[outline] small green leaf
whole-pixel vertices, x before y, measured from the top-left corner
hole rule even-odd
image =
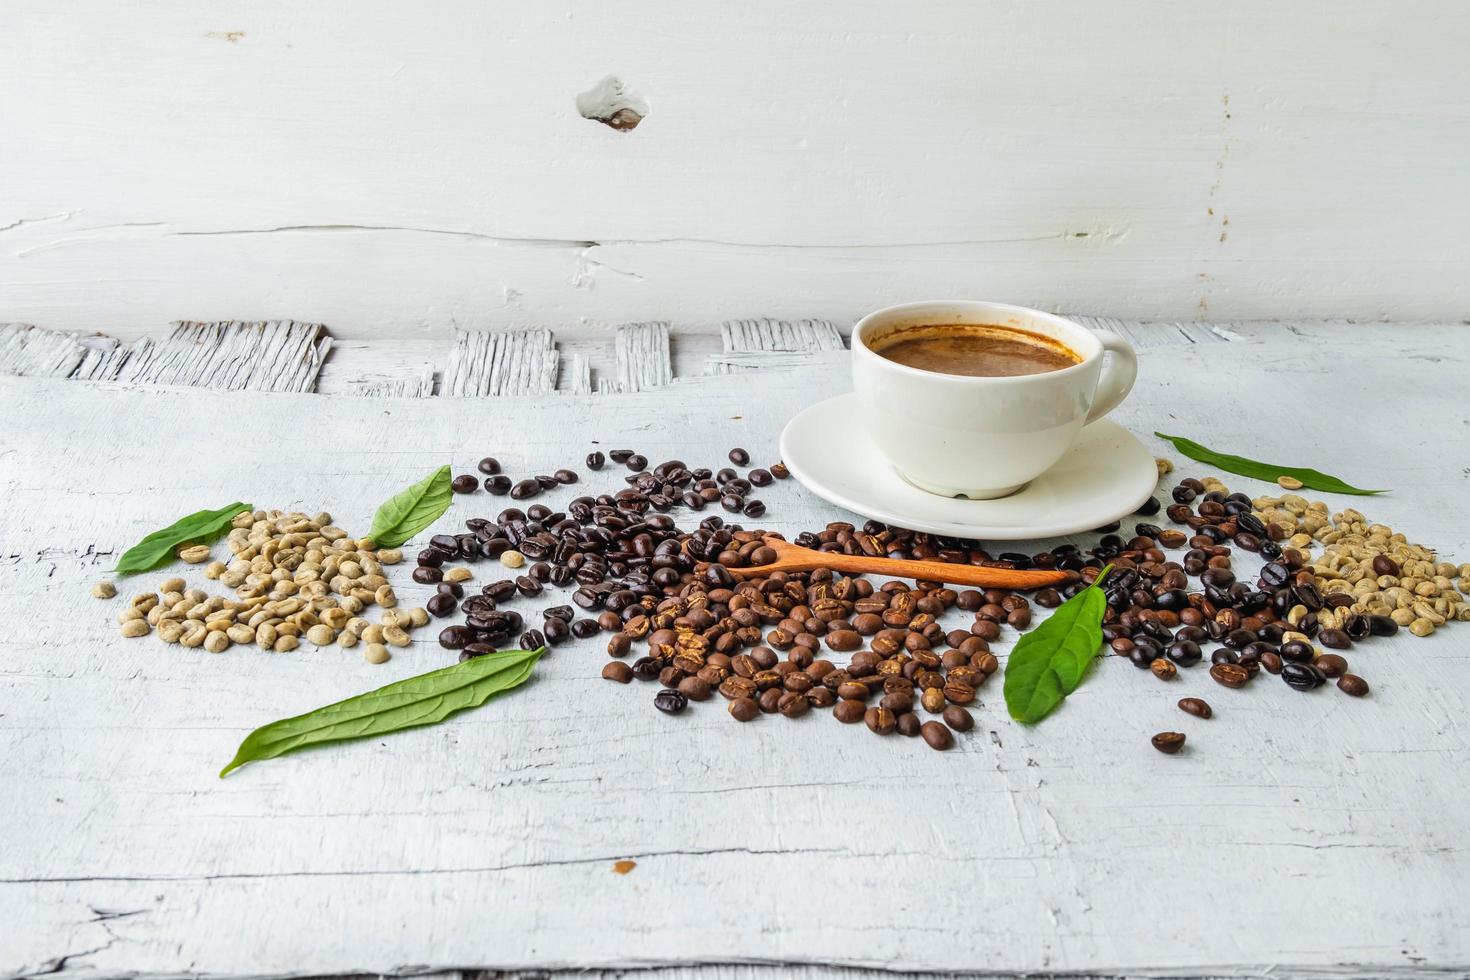
[[[422,480],[397,493],[377,509],[369,535],[378,547],[397,548],[418,533],[431,525],[448,509],[452,498],[450,466],[444,465]]]
[[[1281,476],[1288,476],[1299,480],[1305,488],[1326,492],[1354,495],[1372,495],[1389,492],[1385,490],[1366,490],[1349,485],[1340,479],[1313,469],[1282,466],[1264,463],[1239,456],[1217,452],[1187,438],[1155,432],[1156,436],[1172,443],[1177,450],[1192,459],[1212,465],[1229,472],[1273,483]]]
[[[312,711],[262,726],[249,734],[241,744],[234,759],[220,772],[221,777],[248,762],[274,758],[308,746],[392,733],[439,722],[457,712],[484,704],[489,698],[523,684],[545,648],[532,651],[510,650],[478,657],[442,669],[411,677]]]
[[[1061,605],[1035,629],[1023,635],[1007,658],[1004,679],[1004,695],[1010,715],[1017,721],[1030,724],[1040,721],[1079,685],[1102,643],[1102,620],[1106,607],[1106,598],[1101,585],[1110,570],[1109,566],[1102,570],[1092,584]]]
[[[236,502],[216,510],[204,510],[188,515],[169,526],[148,535],[122,555],[114,572],[119,575],[130,575],[156,568],[175,559],[175,549],[184,544],[198,543],[212,540],[225,530],[237,515],[253,508],[249,503]]]

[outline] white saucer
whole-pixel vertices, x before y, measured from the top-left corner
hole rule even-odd
[[[1106,418],[1087,426],[1064,458],[1052,468],[1009,497],[987,500],[942,497],[916,488],[896,473],[853,420],[858,416],[855,394],[848,392],[807,408],[788,423],[780,439],[781,458],[791,473],[821,498],[854,512],[897,527],[943,535],[988,540],[1029,540],[1089,531],[1131,514],[1156,490],[1158,480],[1155,459],[1129,431]]]

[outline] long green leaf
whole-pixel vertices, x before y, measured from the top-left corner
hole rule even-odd
[[[1367,490],[1352,486],[1337,478],[1313,469],[1283,466],[1261,462],[1235,455],[1217,452],[1187,438],[1155,432],[1156,436],[1172,443],[1177,450],[1192,459],[1212,465],[1229,472],[1273,483],[1281,476],[1290,476],[1301,482],[1304,488],[1327,492],[1354,495],[1372,495],[1389,492],[1385,490]]]
[[[444,465],[422,480],[397,493],[377,509],[369,536],[379,547],[396,548],[432,524],[448,509],[452,498],[450,466]]]
[[[1101,587],[1110,567],[1104,568],[1092,584],[1061,605],[1035,629],[1021,637],[1007,659],[1004,678],[1004,695],[1009,712],[1015,720],[1025,723],[1039,722],[1081,683],[1087,668],[1097,654],[1102,642],[1101,622],[1106,608],[1106,597]]]
[[[274,758],[308,746],[386,734],[440,722],[458,711],[479,707],[492,697],[516,687],[526,681],[545,647],[533,651],[509,650],[478,657],[442,669],[411,677],[309,712],[262,726],[249,734],[241,744],[233,760],[220,772],[221,777],[248,762]]]
[[[117,575],[128,575],[150,570],[173,560],[178,545],[208,541],[219,535],[241,512],[252,509],[249,503],[236,502],[216,510],[202,510],[182,518],[171,525],[148,535],[122,555],[115,571]]]

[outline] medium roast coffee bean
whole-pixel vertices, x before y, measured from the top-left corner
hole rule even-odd
[[[1338,688],[1348,695],[1355,697],[1362,697],[1369,693],[1369,685],[1363,678],[1355,674],[1347,673],[1338,678],[1337,683]]]
[[[937,751],[947,750],[953,746],[954,740],[949,728],[945,725],[936,721],[929,721],[922,724],[919,732],[928,746]]]
[[[974,728],[974,720],[972,714],[966,709],[957,705],[951,705],[944,709],[942,717],[948,726],[958,732],[967,732]]]
[[[852,724],[864,720],[866,709],[864,702],[859,700],[844,699],[838,701],[833,710],[834,717],[840,722],[847,724]]]
[[[1348,667],[1347,661],[1338,654],[1322,654],[1312,664],[1323,673],[1329,679],[1340,677],[1347,673]]]
[[[1234,689],[1242,687],[1250,680],[1249,670],[1234,663],[1218,663],[1211,667],[1209,672],[1211,677],[1223,686]]]
[[[601,675],[604,679],[611,680],[623,684],[629,683],[633,678],[633,671],[626,663],[620,660],[614,660],[609,662],[604,666]]]
[[[740,697],[730,701],[727,710],[732,717],[741,722],[747,722],[756,718],[759,713],[759,708],[755,700],[749,697]]]

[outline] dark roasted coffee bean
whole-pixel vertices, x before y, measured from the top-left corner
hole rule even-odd
[[[1181,667],[1189,667],[1199,662],[1202,656],[1201,650],[1197,642],[1186,640],[1175,642],[1169,645],[1166,651],[1168,658]]]
[[[1203,719],[1210,719],[1213,713],[1209,704],[1200,698],[1187,697],[1179,700],[1177,706],[1187,713]]]
[[[458,603],[452,594],[436,593],[427,600],[425,607],[430,614],[438,618],[442,618],[451,615],[456,611]]]
[[[481,459],[477,465],[479,472],[488,476],[493,476],[501,473],[501,467],[497,459],[490,457],[486,457]]]
[[[480,486],[480,479],[472,474],[461,474],[454,477],[451,482],[451,489],[454,493],[465,494],[476,492]]]
[[[510,477],[502,475],[494,475],[486,478],[483,482],[483,486],[486,491],[493,495],[504,495],[510,492],[512,488],[512,482]]]
[[[1151,742],[1154,748],[1165,754],[1177,754],[1184,746],[1186,739],[1185,734],[1177,732],[1160,732],[1151,737]]]
[[[919,732],[928,746],[937,751],[947,750],[953,746],[954,740],[949,728],[942,723],[935,721],[929,721],[922,724]]]
[[[1299,691],[1307,691],[1322,685],[1326,679],[1322,673],[1309,663],[1295,662],[1284,663],[1281,673],[1283,680],[1292,688]]]
[[[783,462],[778,462],[769,468],[771,474],[775,479],[784,480],[789,477],[789,470]]]
[[[730,450],[727,456],[730,462],[738,466],[746,466],[750,460],[750,455],[744,448],[735,448]]]
[[[594,636],[601,632],[601,625],[594,619],[583,618],[574,621],[570,627],[574,636],[584,639]]]
[[[758,518],[764,515],[766,511],[766,506],[761,500],[748,500],[742,510],[745,517]]]
[[[684,711],[688,703],[688,697],[676,690],[666,688],[656,693],[654,701],[655,707],[667,714],[675,715]]]
[[[1324,654],[1313,660],[1313,666],[1323,673],[1326,678],[1330,679],[1339,677],[1347,673],[1348,667],[1347,661],[1342,656],[1335,654]]]
[[[620,660],[612,660],[607,663],[602,670],[601,675],[604,679],[611,680],[623,684],[629,683],[633,678],[633,671],[626,663]]]
[[[535,629],[531,629],[523,633],[520,637],[519,641],[521,649],[531,651],[543,648],[547,646],[546,640],[543,631]]]
[[[574,484],[578,482],[578,475],[572,470],[563,468],[554,471],[553,476],[558,483],[564,485]]]
[[[761,487],[771,485],[774,479],[769,471],[761,468],[749,470],[747,478],[754,487]]]
[[[1283,660],[1289,662],[1308,663],[1315,658],[1315,651],[1311,643],[1299,640],[1290,640],[1280,645],[1279,652]]]
[[[634,472],[640,472],[647,468],[648,462],[647,458],[639,454],[635,454],[630,456],[624,461],[624,465],[630,470]]]
[[[1263,669],[1272,674],[1280,674],[1284,665],[1281,655],[1273,650],[1265,652],[1260,655],[1260,664]]]
[[[1352,645],[1352,640],[1346,631],[1339,629],[1324,629],[1319,632],[1317,639],[1322,646],[1334,649],[1349,649]]]
[[[510,496],[516,500],[528,499],[537,495],[541,492],[542,488],[538,480],[533,478],[522,480],[514,484],[510,490]]]
[[[1390,616],[1373,614],[1369,617],[1371,634],[1377,636],[1392,636],[1398,631],[1398,625]]]
[[[586,468],[596,471],[602,469],[606,462],[606,458],[603,452],[599,451],[595,451],[588,454],[585,460]]]
[[[542,631],[549,646],[557,646],[567,641],[571,635],[570,627],[566,621],[559,619],[549,619],[544,622]]]
[[[431,566],[419,566],[414,569],[411,576],[414,581],[421,584],[434,584],[440,582],[443,577],[443,572],[439,567]]]
[[[456,650],[464,648],[474,640],[474,636],[467,627],[460,625],[452,625],[441,631],[438,638],[439,645],[445,649]]]
[[[643,657],[638,659],[633,663],[632,668],[634,675],[640,679],[649,680],[657,678],[662,669],[662,665],[658,659],[653,657]]]
[[[1361,697],[1369,693],[1369,685],[1362,677],[1350,673],[1346,673],[1337,679],[1337,687],[1348,695],[1355,697]]]
[[[1371,562],[1371,567],[1375,576],[1388,576],[1399,577],[1401,573],[1400,565],[1394,558],[1381,554],[1374,557]]]
[[[955,705],[951,705],[943,710],[943,719],[948,726],[957,732],[969,732],[974,726],[974,720],[972,714],[966,708]]]
[[[1211,667],[1209,672],[1211,677],[1223,686],[1234,689],[1242,687],[1249,681],[1250,675],[1247,669],[1235,663],[1217,663]]]

